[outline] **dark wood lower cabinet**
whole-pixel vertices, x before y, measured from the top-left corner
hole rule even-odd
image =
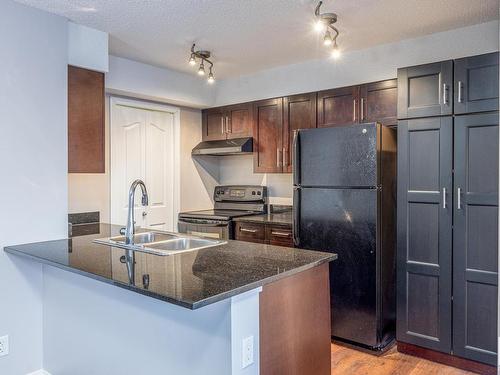
[[[265,229],[264,225],[260,224],[251,223],[245,222],[236,222],[234,235],[236,240],[258,243],[265,243]]]
[[[260,375],[288,375],[292,374],[301,375],[329,375],[331,371],[331,359],[329,269],[327,263],[289,277],[269,284],[263,287],[260,297]]]
[[[293,240],[292,229],[286,226],[272,225],[266,225],[266,243],[272,245],[290,247],[294,247]]]
[[[288,247],[294,247],[291,227],[287,225],[244,222],[236,222],[235,229],[235,239],[237,240],[249,242],[263,243],[272,245]]]

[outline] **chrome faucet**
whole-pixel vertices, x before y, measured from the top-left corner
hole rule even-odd
[[[127,218],[127,226],[120,231],[122,235],[124,234],[126,238],[126,244],[133,244],[133,240],[135,232],[134,208],[135,204],[134,202],[135,196],[135,191],[138,185],[140,186],[142,191],[142,205],[147,207],[148,203],[148,196],[145,184],[142,180],[136,179],[132,184],[129,191],[128,217]]]

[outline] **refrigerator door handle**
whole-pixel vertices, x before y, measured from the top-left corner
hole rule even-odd
[[[293,155],[292,166],[293,184],[295,185],[299,185],[300,181],[300,157],[299,152],[300,154],[299,145],[299,141],[298,139],[300,135],[298,130],[294,130],[293,135],[293,145],[292,143]]]
[[[299,234],[300,226],[300,188],[296,187],[294,187],[293,194],[293,224],[292,228],[293,236],[293,242],[295,247],[299,247],[300,245],[300,238]]]

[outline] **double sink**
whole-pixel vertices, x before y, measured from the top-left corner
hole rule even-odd
[[[227,243],[227,241],[203,238],[174,233],[158,231],[148,231],[134,234],[132,242],[127,244],[125,236],[120,236],[96,239],[93,242],[104,245],[116,247],[128,250],[150,253],[157,255],[166,256],[184,252],[199,250],[205,248],[222,245]]]

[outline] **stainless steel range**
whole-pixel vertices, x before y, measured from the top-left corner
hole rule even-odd
[[[178,220],[178,232],[221,239],[234,239],[234,228],[232,218],[258,214],[267,212],[267,189],[265,186],[247,185],[231,185],[229,186],[217,186],[214,190],[214,210],[208,210],[185,212],[179,213]]]

